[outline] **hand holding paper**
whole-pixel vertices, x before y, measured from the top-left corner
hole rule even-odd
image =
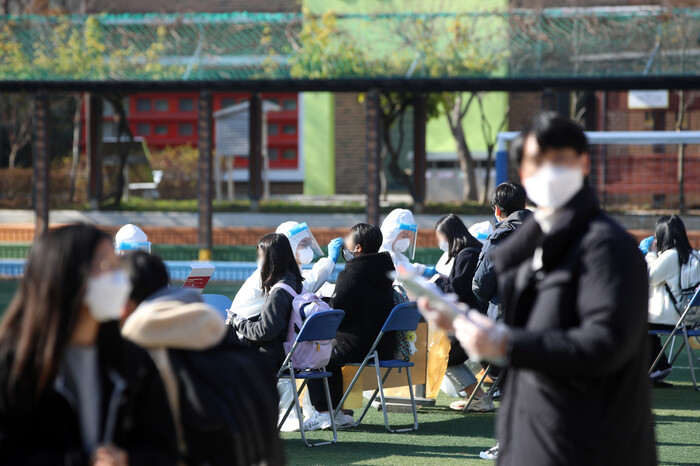
[[[507,327],[503,324],[494,322],[491,319],[475,310],[471,310],[466,316],[458,316],[453,323],[456,338],[472,359],[488,361],[500,366],[504,366],[507,362],[507,348],[509,332]]]

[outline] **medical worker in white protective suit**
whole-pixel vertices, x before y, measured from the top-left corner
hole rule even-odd
[[[401,265],[417,274],[430,278],[436,274],[436,268],[418,263],[410,263],[414,259],[417,236],[417,227],[412,212],[406,209],[396,209],[389,213],[383,222],[380,229],[383,235],[383,243],[380,249],[380,252],[384,251],[389,252],[396,268]]]
[[[275,233],[283,234],[288,238],[300,269],[305,265],[311,263],[315,257],[323,256],[323,252],[306,224],[290,221],[282,223],[277,229]],[[234,311],[238,316],[250,319],[255,319],[260,315],[265,299],[262,289],[259,266],[254,273],[248,278],[234,298],[229,315]],[[336,238],[328,244],[328,257],[323,257],[316,262],[310,270],[302,270],[303,282],[303,292],[316,292],[323,286],[334,271],[336,263],[343,247],[343,238]],[[279,414],[281,420],[293,399],[293,394],[289,380],[283,379],[278,382],[278,389],[280,396]],[[282,427],[281,431],[297,431],[299,427],[296,411],[292,410]],[[314,418],[315,412],[306,390],[303,401],[303,412],[307,419]]]
[[[142,250],[150,254],[151,252],[151,242],[149,242],[146,234],[138,226],[131,224],[126,224],[119,230],[115,236],[115,251],[118,256],[134,250]]]

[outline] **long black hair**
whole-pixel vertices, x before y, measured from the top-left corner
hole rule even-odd
[[[685,226],[681,218],[678,215],[662,216],[656,223],[655,230],[655,237],[659,255],[669,249],[676,249],[678,254],[679,264],[681,266],[688,263],[691,254],[693,250],[688,238]]]
[[[81,313],[87,282],[96,250],[101,242],[112,240],[107,234],[90,225],[73,225],[60,228],[41,237],[32,247],[24,271],[24,275],[0,325],[0,354],[3,358],[9,353],[14,353],[7,390],[30,400],[39,397],[52,384]]]
[[[454,214],[447,214],[440,219],[436,225],[436,231],[442,233],[447,238],[448,244],[448,262],[458,255],[463,249],[471,247],[481,249],[482,245],[468,230],[466,226],[458,216]]]
[[[263,236],[258,243],[258,249],[262,252],[263,258],[263,263],[260,270],[263,291],[265,295],[268,295],[271,289],[282,277],[288,273],[292,273],[300,284],[304,280],[301,274],[289,241],[285,235],[275,233]]]

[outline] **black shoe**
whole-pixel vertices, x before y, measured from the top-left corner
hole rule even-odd
[[[502,397],[502,392],[500,389],[496,389],[492,395],[492,399],[498,401],[500,401]]]

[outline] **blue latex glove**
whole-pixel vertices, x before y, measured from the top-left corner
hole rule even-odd
[[[338,259],[343,247],[343,238],[334,238],[328,245],[328,256],[333,262],[337,263]]]
[[[639,249],[643,252],[642,253],[646,255],[648,253],[651,246],[654,240],[654,236],[650,236],[642,240],[639,245]]]
[[[435,275],[437,274],[436,268],[434,267],[426,267],[423,273],[423,276],[427,278],[431,278]]]

